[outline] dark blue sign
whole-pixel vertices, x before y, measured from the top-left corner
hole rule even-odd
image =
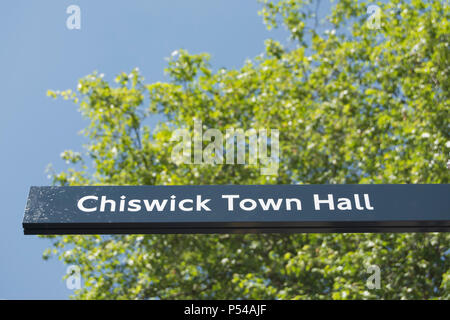
[[[155,233],[245,233],[270,232],[390,232],[450,231],[450,184],[433,185],[215,185],[193,186],[96,186],[74,187],[31,187],[23,222],[24,234],[132,234]]]

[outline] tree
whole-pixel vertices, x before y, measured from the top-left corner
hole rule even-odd
[[[319,32],[314,14],[315,3],[302,0],[283,0],[276,3],[265,2],[261,13],[269,29],[282,24],[291,32],[291,42],[285,45],[272,39],[267,40],[265,53],[246,63],[238,70],[211,70],[208,54],[190,54],[184,50],[174,52],[168,62],[169,82],[146,84],[137,69],[118,75],[112,85],[96,72],[80,80],[76,91],[48,92],[51,96],[74,100],[90,123],[84,132],[91,140],[84,154],[66,150],[61,157],[72,165],[67,171],[52,174],[55,185],[165,185],[246,184],[449,183],[449,173],[446,164],[450,146],[449,127],[449,7],[444,1],[390,1],[386,4],[378,4],[381,9],[381,29],[370,29],[367,23],[367,3],[354,0],[339,0],[328,18],[328,31]],[[275,298],[288,299],[331,298],[335,299],[358,298],[450,298],[450,235],[443,233],[380,234],[318,234],[83,236],[52,237],[54,246],[46,251],[44,258],[56,253],[65,263],[80,265],[85,287],[76,293],[76,298],[102,299],[193,298]],[[280,129],[280,167],[277,176],[261,176],[257,167],[230,165],[177,165],[171,161],[171,151],[175,144],[170,139],[173,129],[181,127],[193,128],[194,119],[200,119],[207,128]],[[380,267],[381,289],[369,289],[365,281],[372,275],[366,271],[372,264]],[[167,119],[152,130],[144,122],[154,114],[163,114]],[[85,164],[86,157],[94,162],[92,169]]]

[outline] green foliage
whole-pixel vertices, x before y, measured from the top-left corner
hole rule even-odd
[[[81,79],[76,92],[48,92],[52,96],[62,96],[79,104],[82,115],[91,121],[84,133],[90,138],[85,155],[69,151],[64,152],[61,157],[74,166],[67,171],[53,174],[54,183],[60,185],[162,185],[237,184],[448,183],[447,157],[450,151],[449,116],[449,8],[445,1],[391,1],[379,5],[382,10],[381,29],[373,30],[367,28],[366,2],[352,0],[339,0],[329,18],[332,30],[321,33],[308,26],[313,19],[310,1],[284,0],[276,3],[266,2],[261,13],[268,27],[286,26],[296,47],[290,49],[275,40],[266,40],[266,53],[245,63],[241,69],[212,71],[206,54],[193,55],[181,49],[170,56],[167,70],[170,82],[146,84],[137,70],[117,76],[115,85],[109,83],[96,73]],[[450,299],[450,235],[443,233],[423,234],[320,234],[88,236],[53,237],[54,250],[64,262],[81,266],[84,284],[75,298],[104,299],[189,298],[262,298],[299,299],[322,298],[344,299],[363,298]],[[280,130],[280,167],[278,176],[261,176],[258,168],[234,165],[174,165],[170,156],[174,144],[170,142],[171,134],[176,127],[193,127],[193,119],[200,119],[209,128],[276,128]],[[381,270],[381,288],[369,290],[366,285],[368,265],[378,265]],[[151,130],[144,120],[155,114],[164,114],[167,120]],[[93,168],[88,168],[83,161],[84,157],[93,161]]]

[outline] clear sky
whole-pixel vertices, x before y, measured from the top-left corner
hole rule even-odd
[[[58,172],[66,167],[59,157],[60,153],[67,149],[82,151],[83,137],[77,134],[85,125],[75,105],[60,99],[56,100],[46,97],[47,89],[62,90],[76,87],[78,79],[96,70],[105,74],[105,78],[110,80],[121,71],[128,72],[138,66],[147,82],[164,81],[163,69],[167,66],[164,58],[176,49],[184,48],[193,53],[208,52],[213,56],[211,62],[214,68],[240,68],[246,58],[253,58],[264,50],[264,40],[270,37],[285,41],[286,35],[282,30],[267,32],[261,18],[257,13],[261,6],[254,0],[172,0],[82,1],[78,0],[64,1],[34,1],[2,0],[0,14],[0,83],[1,105],[0,128],[0,170],[1,174],[0,191],[1,209],[0,232],[0,299],[66,299],[73,292],[66,288],[63,276],[67,268],[58,259],[42,260],[43,250],[50,246],[50,241],[33,236],[24,236],[21,224],[29,187],[33,185],[50,185],[45,169],[50,162]],[[81,30],[69,30],[66,26],[66,8],[73,3],[81,8]]]

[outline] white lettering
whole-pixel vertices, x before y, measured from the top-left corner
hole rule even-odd
[[[314,202],[315,210],[320,210],[320,205],[321,203],[328,204],[329,206],[329,210],[334,210],[334,203],[333,196],[332,194],[328,194],[328,199],[326,200],[319,200],[319,196],[316,194],[314,194]]]
[[[222,198],[228,199],[228,211],[233,211],[234,209],[233,203],[233,199],[237,198],[238,200],[239,196],[240,195],[222,195]]]
[[[96,196],[85,196],[80,199],[77,204],[78,209],[84,212],[93,212],[97,210],[97,207],[92,208],[88,208],[84,207],[84,201],[85,201],[90,199],[98,201],[98,197]]]

